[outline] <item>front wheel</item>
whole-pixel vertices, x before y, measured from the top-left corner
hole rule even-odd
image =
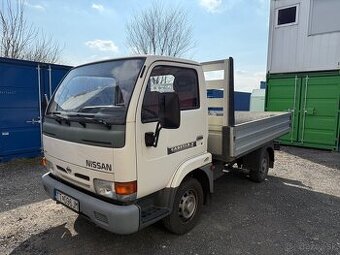
[[[191,230],[195,226],[199,219],[203,205],[203,191],[202,187],[200,183],[197,179],[192,178],[183,182],[178,189],[175,196],[172,213],[164,219],[163,223],[166,228],[173,233],[178,234],[184,234]]]

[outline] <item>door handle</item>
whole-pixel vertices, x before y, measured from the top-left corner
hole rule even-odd
[[[196,141],[204,140],[203,139],[203,135],[200,135],[196,137]]]

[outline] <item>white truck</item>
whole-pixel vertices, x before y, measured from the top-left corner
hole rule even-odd
[[[162,219],[167,229],[176,234],[184,234],[193,228],[198,221],[203,205],[214,188],[214,179],[222,175],[225,169],[237,163],[238,168],[248,169],[251,181],[260,182],[266,178],[268,169],[274,166],[274,155],[273,140],[290,131],[290,113],[266,112],[262,113],[246,112],[234,112],[233,93],[234,82],[233,75],[233,59],[201,63],[182,59],[159,56],[142,56],[109,60],[83,65],[72,69],[60,84],[50,101],[43,122],[44,162],[49,172],[42,177],[44,188],[51,198],[89,219],[97,225],[114,233],[123,234],[133,233]],[[204,73],[219,70],[225,73],[221,79],[206,81]],[[207,89],[223,89],[223,98],[207,98]],[[220,112],[208,110],[221,108]]]

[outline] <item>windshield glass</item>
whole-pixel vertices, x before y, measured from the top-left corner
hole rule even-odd
[[[60,85],[52,99],[46,115],[58,113],[61,114],[80,117],[83,115],[88,117],[89,113],[94,118],[99,118],[104,119],[114,124],[121,124],[125,122],[126,114],[131,96],[138,76],[144,63],[145,58],[138,58],[134,59],[127,59],[104,62],[82,66],[71,70]]]

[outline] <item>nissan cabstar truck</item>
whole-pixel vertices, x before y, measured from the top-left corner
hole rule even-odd
[[[71,70],[62,81],[49,101],[42,124],[43,130],[44,163],[48,171],[42,178],[44,188],[52,199],[81,215],[103,228],[117,234],[128,234],[136,232],[162,219],[166,228],[175,234],[183,234],[191,230],[199,220],[202,208],[214,190],[214,180],[222,175],[227,169],[234,167],[249,172],[249,179],[256,182],[262,182],[267,177],[268,169],[274,167],[274,149],[273,140],[290,131],[290,113],[280,112],[234,112],[234,89],[233,58],[203,63],[176,58],[149,55],[101,61],[76,67]],[[224,96],[208,98],[206,92],[210,89],[221,91]],[[207,79],[213,77],[219,74],[218,79]]]

